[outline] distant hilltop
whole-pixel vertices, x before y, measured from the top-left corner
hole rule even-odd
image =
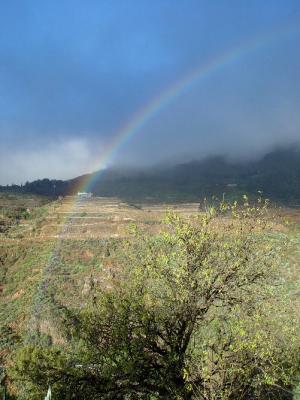
[[[267,154],[259,160],[246,162],[236,161],[229,161],[225,158],[220,156],[210,157],[202,160],[183,163],[171,166],[163,166],[148,168],[113,168],[97,173],[63,181],[47,179],[38,180],[21,185],[0,186],[0,191],[8,191],[30,193],[54,197],[73,194],[83,198],[88,198],[92,195],[106,197],[118,197],[126,201],[144,200],[151,201],[173,201],[198,200],[202,198],[225,193],[229,196],[237,196],[244,193],[255,195],[259,189],[264,195],[274,201],[300,206],[300,152],[298,147],[293,149],[280,149]],[[93,182],[89,186],[87,192],[78,190],[78,188],[84,187],[83,182]]]

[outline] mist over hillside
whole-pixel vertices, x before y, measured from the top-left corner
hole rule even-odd
[[[199,200],[204,197],[226,194],[230,197],[247,193],[254,196],[259,189],[265,196],[275,201],[296,205],[300,203],[300,155],[299,146],[294,148],[278,149],[255,161],[249,161],[245,162],[228,160],[224,157],[218,156],[167,166],[162,165],[145,168],[116,167],[64,181],[47,179],[37,180],[20,186],[14,185],[1,187],[2,191],[13,191],[45,195],[54,197],[75,194],[80,187],[92,192],[96,196],[110,197],[115,196],[128,201],[172,201]],[[92,182],[87,185],[83,182]]]

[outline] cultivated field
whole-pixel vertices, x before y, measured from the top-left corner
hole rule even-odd
[[[68,197],[50,207],[49,214],[46,218],[47,222],[40,230],[40,237],[53,238],[78,239],[120,237],[124,237],[128,232],[128,227],[133,223],[139,225],[148,226],[152,228],[158,225],[168,209],[171,209],[186,216],[197,213],[199,206],[197,203],[186,203],[178,205],[175,204],[167,206],[163,204],[150,205],[140,204],[130,204],[122,202],[115,198],[103,198],[99,197],[81,200],[74,197]]]
[[[93,285],[98,284],[109,285],[109,276],[113,271],[113,267],[106,259],[109,248],[122,238],[128,235],[131,224],[136,224],[154,232],[158,229],[161,221],[168,209],[172,209],[185,216],[198,213],[198,203],[165,205],[161,204],[130,204],[124,203],[115,198],[96,198],[81,200],[76,197],[69,197],[52,202],[36,196],[2,195],[0,197],[0,258],[1,272],[0,301],[1,307],[0,316],[1,332],[11,331],[11,342],[8,338],[2,348],[2,354],[6,355],[10,348],[14,346],[17,337],[32,334],[37,329],[54,340],[60,340],[54,332],[59,321],[59,306],[64,305],[79,306],[89,294]],[[54,314],[56,321],[50,321]]]
[[[136,224],[152,232],[157,231],[167,210],[173,210],[183,216],[188,217],[199,213],[199,203],[149,204],[127,204],[115,198],[96,198],[81,200],[76,197],[68,197],[52,202],[46,199],[30,196],[7,195],[1,194],[0,199],[0,264],[1,268],[0,281],[0,333],[5,338],[0,345],[0,356],[4,362],[7,355],[17,344],[19,340],[33,336],[38,332],[46,341],[57,342],[61,340],[59,333],[64,307],[80,307],[97,285],[110,286],[110,278],[114,273],[114,266],[108,256],[119,240],[129,235],[131,225]],[[298,307],[300,292],[300,213],[298,209],[277,208],[272,211],[273,216],[270,232],[270,239],[280,243],[285,243],[282,266],[284,283],[289,287],[293,307]]]

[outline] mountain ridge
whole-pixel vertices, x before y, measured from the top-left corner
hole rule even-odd
[[[259,190],[263,191],[264,195],[275,201],[291,204],[300,204],[300,147],[295,146],[294,148],[278,149],[268,153],[258,160],[245,162],[227,160],[226,158],[218,155],[200,160],[195,160],[173,165],[142,168],[124,167],[115,167],[67,180],[44,179],[28,182],[24,185],[16,185],[0,186],[0,191],[11,191],[38,194],[53,197],[76,194],[78,188],[83,187],[97,196],[109,197],[114,196],[128,201],[141,200],[164,201],[173,200],[198,200],[204,197],[226,193],[230,196],[245,193],[253,195]]]

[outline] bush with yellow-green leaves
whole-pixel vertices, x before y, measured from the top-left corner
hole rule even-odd
[[[111,286],[95,288],[89,303],[79,311],[67,311],[65,322],[66,344],[46,347],[37,342],[21,347],[9,377],[19,389],[20,397],[25,399],[29,390],[31,399],[40,399],[50,384],[54,399],[201,399],[205,400],[258,399],[290,399],[299,374],[299,341],[298,322],[291,309],[280,274],[280,260],[276,246],[269,236],[270,222],[266,215],[266,203],[261,200],[252,206],[245,197],[243,205],[221,203],[216,207],[209,207],[195,218],[184,219],[175,214],[169,214],[160,233],[152,236],[133,227],[131,237],[111,256],[117,269]]]

